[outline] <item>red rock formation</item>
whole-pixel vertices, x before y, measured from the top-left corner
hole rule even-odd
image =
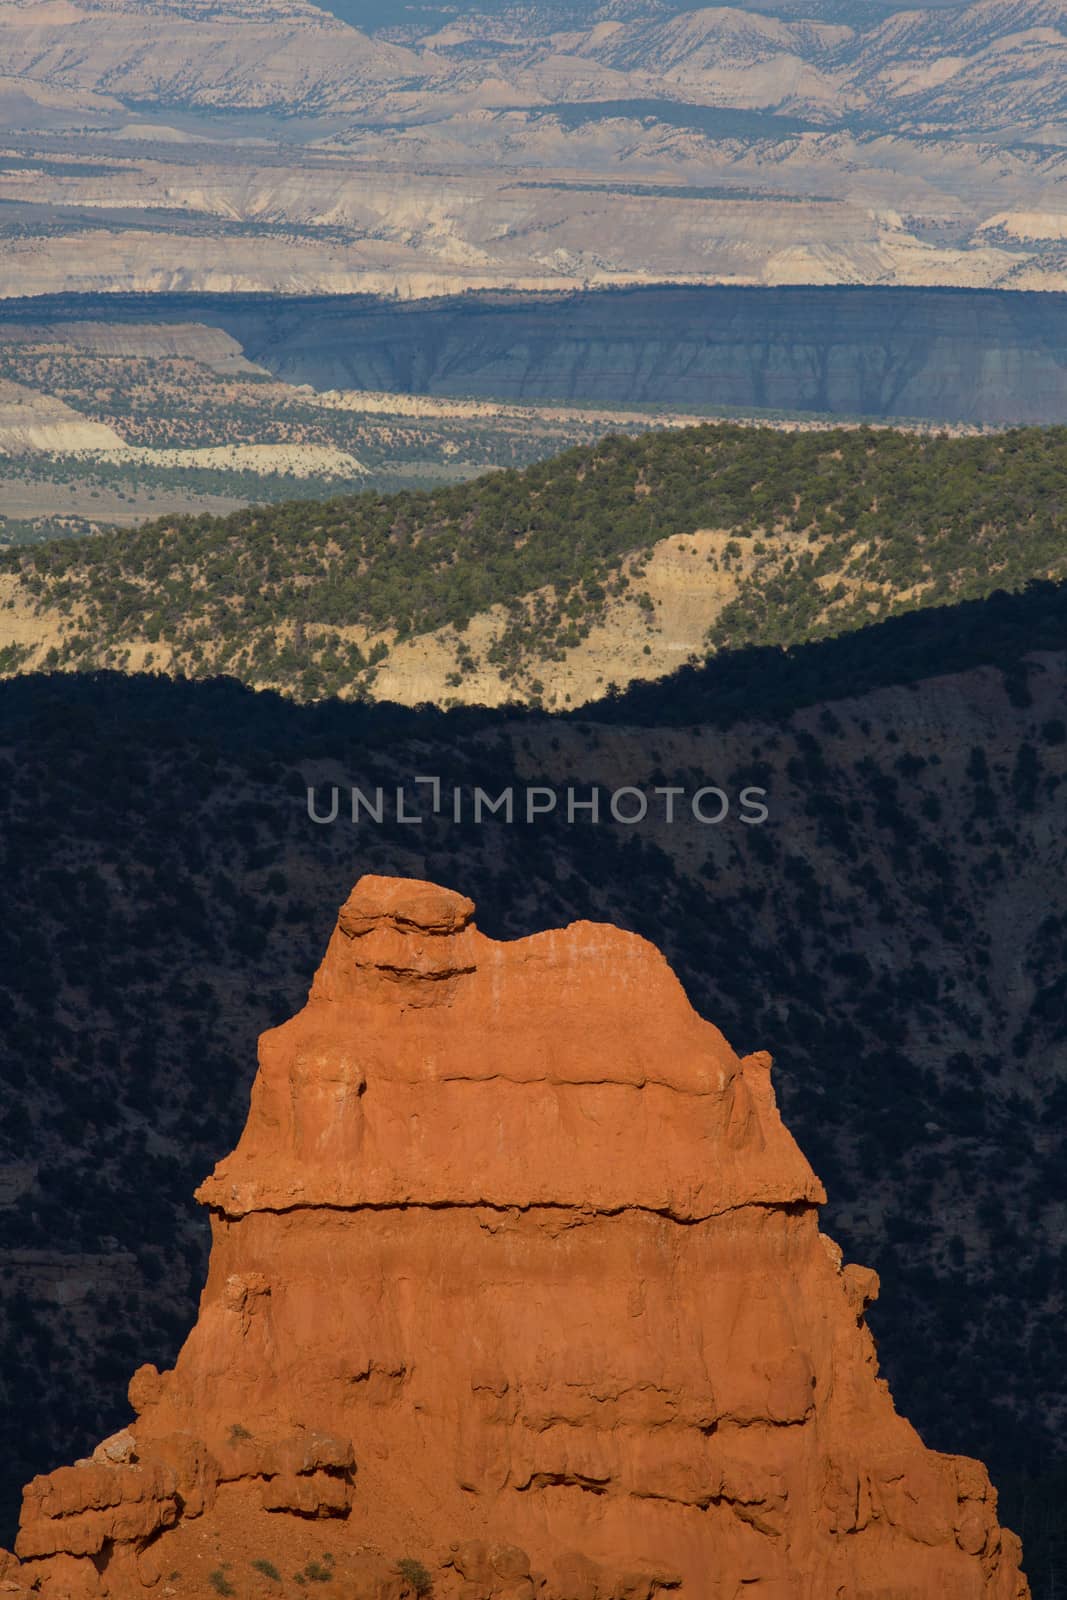
[[[766,1054],[739,1060],[718,1031],[695,1014],[661,955],[637,936],[588,922],[506,944],[479,934],[468,899],[428,884],[365,876],[346,902],[303,1012],[263,1037],[248,1123],[238,1146],[197,1193],[210,1210],[214,1248],[198,1321],[171,1373],[142,1366],[129,1387],[138,1420],[76,1465],[35,1480],[27,1489],[11,1584],[38,1585],[43,1598],[141,1595],[294,1594],[293,1580],[347,1600],[401,1600],[431,1587],[438,1600],[645,1600],[661,1591],[708,1600],[1026,1600],[1017,1538],[996,1525],[996,1498],[981,1463],[929,1451],[893,1406],[863,1317],[878,1282],[817,1230],[823,1189],[778,1117]]]

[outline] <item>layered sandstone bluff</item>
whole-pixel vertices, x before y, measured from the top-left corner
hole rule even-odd
[[[246,1131],[197,1196],[211,1211],[213,1255],[197,1323],[170,1373],[142,1366],[129,1387],[137,1419],[81,1462],[35,1480],[26,1489],[16,1563],[0,1556],[0,1587],[61,1597],[323,1594],[345,1600],[396,1600],[429,1592],[441,1600],[647,1600],[664,1591],[703,1600],[1027,1600],[1017,1538],[997,1526],[995,1494],[981,1463],[930,1451],[893,1407],[863,1316],[878,1282],[817,1230],[823,1189],[777,1115],[767,1055],[738,1058],[717,1030],[696,1015],[661,955],[637,936],[589,922],[505,944],[478,933],[467,898],[425,883],[364,876],[344,906],[304,1010],[264,1036]]]

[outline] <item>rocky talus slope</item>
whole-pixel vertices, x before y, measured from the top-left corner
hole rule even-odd
[[[1018,1539],[996,1525],[996,1495],[980,1462],[930,1451],[894,1408],[863,1318],[878,1281],[817,1230],[823,1188],[778,1117],[765,1053],[738,1059],[718,1030],[698,1017],[662,956],[639,936],[588,921],[503,944],[481,935],[466,897],[420,881],[364,876],[346,902],[303,1011],[263,1036],[248,1122],[238,1146],[197,1192],[210,1211],[214,1246],[198,1321],[171,1372],[142,1365],[129,1387],[137,1420],[76,1465],[33,1480],[26,1492],[16,1562],[0,1557],[0,1585],[54,1600],[95,1596],[287,1593],[311,1579],[324,1593],[387,1600],[431,1592],[442,1600],[643,1600],[665,1589],[698,1600],[929,1600],[1027,1600]]]

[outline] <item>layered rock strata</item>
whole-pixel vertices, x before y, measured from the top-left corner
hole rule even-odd
[[[347,1600],[397,1600],[430,1592],[441,1600],[645,1600],[664,1592],[701,1600],[1027,1600],[1017,1538],[997,1525],[995,1493],[980,1462],[930,1451],[894,1408],[863,1316],[879,1285],[817,1228],[823,1188],[779,1119],[765,1053],[739,1059],[716,1028],[697,1016],[662,956],[638,936],[588,922],[504,944],[481,935],[465,897],[426,883],[364,876],[346,901],[303,1011],[263,1037],[247,1128],[197,1194],[210,1211],[214,1246],[198,1320],[171,1372],[142,1366],[129,1385],[136,1420],[82,1461],[27,1486],[15,1562],[0,1560],[0,1587],[36,1589],[45,1600],[122,1595],[293,1594],[311,1584]]]

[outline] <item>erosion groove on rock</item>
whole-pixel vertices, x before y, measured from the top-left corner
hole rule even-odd
[[[213,1254],[198,1321],[171,1372],[141,1366],[129,1386],[136,1420],[83,1459],[27,1486],[15,1561],[0,1555],[0,1587],[56,1600],[107,1596],[288,1593],[290,1578],[351,1600],[399,1600],[431,1589],[438,1600],[646,1600],[663,1591],[700,1600],[1027,1600],[1018,1539],[996,1525],[996,1495],[980,1462],[930,1451],[893,1407],[863,1315],[879,1283],[817,1230],[823,1188],[778,1117],[765,1053],[739,1059],[716,1028],[698,1017],[662,956],[640,937],[587,922],[506,943],[479,934],[468,898],[427,883],[364,876],[346,901],[304,1010],[264,1036],[245,1134],[197,1193],[212,1215]]]

